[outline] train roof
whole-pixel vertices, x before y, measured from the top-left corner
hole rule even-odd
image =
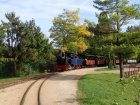
[[[77,56],[86,57],[91,57],[100,58],[104,58],[106,57],[102,55],[98,55],[86,54],[78,53]],[[67,54],[75,54],[77,53],[68,52],[64,52]]]
[[[92,57],[101,58],[106,57],[101,55],[97,55],[85,54],[78,54],[78,56],[88,57]]]

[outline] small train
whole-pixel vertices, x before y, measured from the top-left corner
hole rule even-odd
[[[62,51],[59,51],[59,55],[57,57],[57,61],[56,61],[57,63],[54,67],[54,71],[65,71],[75,69],[85,68],[89,67],[102,66],[107,66],[107,60],[104,59],[104,56],[88,55],[82,54],[70,53]],[[119,60],[116,60],[116,64],[120,63],[119,62]]]
[[[57,64],[57,65],[54,66],[54,71],[64,71],[72,69],[82,68],[83,59],[80,59],[77,54],[71,53],[66,53],[63,51],[59,51],[59,56],[57,58],[57,62],[56,60]]]

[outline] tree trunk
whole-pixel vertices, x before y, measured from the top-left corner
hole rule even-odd
[[[110,55],[110,51],[108,54],[108,69],[112,69],[112,64]]]
[[[16,64],[15,60],[13,63],[13,76],[16,77],[17,77]]]
[[[113,65],[115,69],[116,67],[116,61],[114,53],[113,55]]]
[[[120,70],[120,78],[123,78],[123,71],[124,71],[123,67],[122,54],[120,53],[118,54],[119,58],[119,60],[120,64],[119,62]]]

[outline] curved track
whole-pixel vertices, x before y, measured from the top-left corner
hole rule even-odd
[[[30,85],[26,90],[21,100],[20,105],[24,105],[25,100],[28,93],[30,89],[37,81],[38,80],[35,81],[31,84]]]
[[[35,87],[36,84],[37,86],[37,92],[36,96],[32,96],[34,97],[37,97],[37,101],[36,105],[41,105],[40,96],[42,95],[40,93],[42,86],[47,79],[52,76],[56,74],[51,74],[51,75],[38,79],[34,81],[34,82],[29,85],[24,94],[20,102],[20,105],[28,105],[26,104],[27,98],[28,96],[26,95],[30,94],[31,88]],[[42,79],[43,79],[43,80],[42,81]],[[41,82],[40,83],[40,81],[41,81]],[[30,98],[30,97],[29,96],[29,98]]]
[[[41,84],[39,88],[38,95],[38,105],[41,105],[40,97],[40,93],[42,86],[47,79],[47,77]]]

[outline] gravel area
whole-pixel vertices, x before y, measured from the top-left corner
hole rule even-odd
[[[0,89],[0,105],[19,105],[20,103],[20,101],[26,89],[34,80],[21,84],[15,85],[4,89]]]
[[[78,90],[77,83],[79,78],[84,75],[90,73],[97,73],[95,70],[94,72],[95,68],[87,68],[89,69],[85,68],[87,69],[73,70],[65,72],[62,73],[52,77],[47,80],[43,86],[42,91],[41,90],[42,95],[41,99],[42,105],[79,105],[78,101],[77,100],[77,88]],[[115,73],[119,73],[118,71],[114,71]],[[112,71],[109,72],[113,73]],[[101,73],[103,72],[98,72]]]
[[[77,100],[77,83],[79,78],[84,75],[90,73],[102,73],[102,71],[100,72],[95,71],[94,72],[95,68],[88,68],[84,69],[72,70],[60,73],[57,75],[51,77],[46,80],[42,87],[41,92],[41,99],[42,105],[79,105],[78,101]],[[19,105],[21,99],[26,89],[33,81],[32,79],[31,81],[21,84],[20,84],[3,89],[0,89],[0,105]],[[28,98],[30,102],[31,101],[35,101],[31,98]],[[112,72],[119,73],[119,71],[109,71]],[[35,105],[30,103],[29,103],[25,105]],[[36,87],[35,87],[31,89],[36,89]],[[34,96],[33,95],[29,96],[30,97]]]

